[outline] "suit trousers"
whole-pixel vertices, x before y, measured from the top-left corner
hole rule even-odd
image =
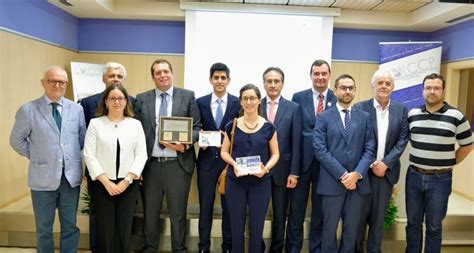
[[[305,171],[300,174],[297,187],[291,191],[290,210],[287,227],[286,250],[288,252],[294,253],[300,252],[303,244],[303,238],[304,234],[303,227],[310,189],[311,188],[312,201],[311,199],[312,206],[310,232],[310,253],[320,252],[321,244],[322,222],[322,199],[321,195],[317,194],[317,187],[319,178],[320,164],[316,159],[313,159],[311,166]]]
[[[269,179],[253,182],[243,182],[228,176],[226,183],[226,191],[227,205],[229,210],[232,238],[232,252],[237,253],[242,253],[246,252],[253,253],[262,253],[262,241],[264,225],[271,194],[271,184]],[[247,213],[248,209],[249,223],[248,222],[249,233],[249,247],[248,251],[245,251],[244,246],[244,236]]]
[[[392,194],[393,186],[386,177],[378,177],[369,172],[372,193],[365,195],[360,224],[357,235],[357,245],[356,252],[360,253],[364,252],[373,253],[382,253],[381,249],[384,231],[384,222],[387,205]],[[367,240],[367,251],[363,251],[363,243],[366,232],[367,224],[369,228]]]
[[[199,249],[207,252],[210,248],[210,237],[212,225],[216,189],[218,178],[224,168],[218,165],[223,165],[223,163],[215,162],[213,167],[209,170],[197,169],[197,182],[199,194],[199,228]],[[222,224],[221,228],[223,241],[221,247],[223,251],[230,251],[232,247],[230,224],[225,195],[220,195],[222,213]]]
[[[50,253],[54,252],[53,228],[56,206],[58,209],[59,218],[60,224],[60,253],[75,253],[77,250],[80,232],[76,224],[76,219],[80,190],[80,186],[75,187],[71,187],[63,173],[60,184],[58,189],[53,191],[39,191],[31,190],[31,194],[36,227],[37,253]]]
[[[272,178],[272,209],[273,213],[271,242],[269,252],[283,252],[284,241],[284,237],[286,225],[286,220],[288,212],[288,208],[289,196],[290,190],[286,186],[286,184],[280,185],[275,184],[274,180]]]
[[[346,191],[346,194],[336,195],[323,195],[322,200],[323,224],[321,250],[324,253],[333,253],[337,252],[342,253],[354,253],[356,246],[357,231],[359,227],[363,201],[365,196],[360,194],[356,191]],[[342,234],[339,249],[337,246],[336,234],[340,218],[342,221]]]
[[[122,194],[115,196],[111,196],[100,181],[93,181],[92,185],[94,197],[93,196],[94,205],[96,209],[96,234],[97,252],[106,253],[116,253],[120,252],[125,253],[129,253],[131,249],[131,241],[133,218],[134,212],[139,194],[139,183],[136,181],[127,188]]]
[[[144,239],[143,252],[155,252],[159,249],[160,225],[160,215],[164,197],[166,197],[166,201],[171,223],[171,244],[173,252],[186,252],[186,232],[187,204],[189,193],[192,174],[185,171],[181,166],[177,160],[159,162],[155,160],[151,160],[146,165],[143,172],[143,192],[144,222]]]

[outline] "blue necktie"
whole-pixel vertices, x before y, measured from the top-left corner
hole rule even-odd
[[[167,116],[167,108],[168,106],[167,99],[166,99],[168,94],[166,93],[162,93],[160,94],[161,98],[161,103],[159,112],[159,116]],[[159,147],[162,149],[166,148],[165,147],[164,145],[160,144],[159,143]]]
[[[351,122],[350,111],[348,109],[344,109],[342,110],[345,114],[344,120],[345,128],[345,133],[347,139],[349,136],[349,131],[351,126]]]
[[[57,108],[59,104],[55,102],[51,103],[52,107],[52,115],[55,121],[59,131],[61,131],[62,118],[60,113]]]
[[[217,102],[218,106],[217,105],[216,113],[215,122],[218,129],[220,128],[222,122],[223,116],[223,111],[222,106],[223,100],[219,98],[216,102]]]

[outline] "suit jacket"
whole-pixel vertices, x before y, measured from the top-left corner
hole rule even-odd
[[[405,106],[392,100],[389,107],[389,118],[384,157],[382,161],[389,167],[385,175],[391,184],[393,185],[398,182],[400,173],[400,158],[408,142],[408,133],[407,110]],[[374,106],[374,99],[370,99],[356,104],[353,106],[370,114],[370,118],[373,123],[373,128],[376,148],[377,150],[378,142],[377,115]]]
[[[302,154],[301,156],[302,160],[302,172],[307,170],[311,165],[314,158],[314,152],[310,151],[309,147],[312,147],[313,135],[315,127],[316,114],[314,107],[315,102],[314,102],[312,89],[308,89],[294,94],[292,101],[297,103],[300,107],[302,119],[302,144],[301,148]],[[326,101],[326,105],[325,110],[328,110],[336,105],[337,100],[332,90],[328,90]],[[306,152],[303,150],[308,150]]]
[[[197,103],[201,116],[202,130],[207,131],[225,131],[225,127],[227,123],[231,121],[239,115],[239,111],[240,107],[239,99],[235,96],[228,94],[227,106],[220,126],[216,126],[212,112],[211,107],[211,103],[212,93],[197,99]],[[220,161],[224,164],[220,156],[220,148],[214,147],[209,147],[205,149],[199,149],[199,153],[197,161],[197,170],[209,170],[213,167],[215,162]]]
[[[319,161],[321,166],[317,191],[319,194],[328,195],[337,195],[344,194],[346,189],[340,181],[340,179],[346,171],[351,172],[355,171],[361,174],[363,178],[358,181],[356,189],[360,194],[370,193],[370,184],[368,174],[369,167],[374,160],[375,142],[373,137],[372,122],[370,121],[369,114],[359,109],[353,107],[351,111],[351,127],[349,131],[348,137],[346,137],[343,123],[336,105],[334,107],[320,114],[316,119],[316,125],[318,126],[314,131],[314,146],[315,156]]]
[[[134,106],[135,116],[142,124],[145,134],[147,147],[148,161],[150,161],[156,137],[156,109],[155,104],[156,96],[155,89],[153,89],[137,95],[136,101]],[[171,116],[192,117],[193,119],[193,134],[192,139],[193,143],[198,140],[201,123],[200,114],[194,95],[194,92],[180,88],[174,87],[173,89],[172,112]],[[193,144],[183,153],[177,152],[178,161],[181,167],[188,173],[192,173],[195,165],[196,158]]]
[[[105,173],[108,178],[114,180],[120,178],[124,178],[128,172],[134,173],[135,175],[140,176],[145,164],[147,160],[146,143],[143,129],[140,122],[134,118],[126,117],[122,122],[118,123],[110,122],[106,116],[102,116],[91,120],[91,123],[87,130],[86,134],[84,150],[84,158],[92,179],[95,180],[100,175]],[[120,146],[120,163],[118,177],[117,176],[116,168],[117,140],[119,140]]]
[[[272,170],[273,174],[272,176],[274,181],[277,185],[286,185],[287,179],[290,174],[297,176],[299,175],[301,151],[300,147],[301,143],[301,116],[298,104],[281,97],[279,102],[274,124],[277,130],[278,142],[280,157],[279,161]],[[265,119],[267,119],[267,97],[263,98],[261,103],[262,107],[262,113]]]
[[[45,96],[22,105],[16,114],[15,121],[10,137],[10,144],[15,151],[21,155],[29,158],[28,183],[29,187],[33,190],[42,191],[50,191],[58,189],[61,180],[63,164],[65,176],[72,187],[79,186],[82,180],[82,174],[83,170],[82,163],[81,150],[83,147],[86,129],[82,107],[70,100],[62,98],[62,121],[61,130],[60,132],[52,116],[52,107],[47,100]]]
[[[104,92],[102,92],[82,99],[80,103],[83,108],[85,118],[86,126],[89,126],[90,120],[96,117],[96,111],[101,98],[103,96]],[[135,98],[131,96],[129,96],[130,100],[130,104],[133,106],[135,102]]]

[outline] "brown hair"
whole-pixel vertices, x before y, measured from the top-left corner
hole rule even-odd
[[[99,117],[108,115],[108,109],[106,105],[106,101],[109,95],[112,90],[119,90],[123,93],[126,100],[126,105],[124,111],[124,116],[129,117],[134,117],[134,115],[130,101],[128,93],[122,84],[112,84],[106,88],[99,102],[98,107],[96,113],[96,117]]]
[[[259,100],[261,99],[261,93],[257,86],[256,86],[253,84],[245,84],[240,90],[239,101],[242,101],[242,96],[245,91],[250,90],[254,90]],[[262,115],[261,108],[261,104],[259,104],[258,109],[258,115],[260,116]],[[242,106],[239,111],[239,116],[242,116],[244,113]]]
[[[168,60],[164,59],[156,59],[152,64],[150,69],[151,71],[151,75],[153,78],[154,70],[154,66],[158,64],[162,64],[164,63],[168,65],[171,72],[172,73],[173,73],[173,69],[171,64]]]

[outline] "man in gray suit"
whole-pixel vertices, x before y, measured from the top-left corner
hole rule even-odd
[[[301,124],[301,117],[299,105],[282,97],[281,93],[284,83],[284,73],[279,67],[269,67],[264,71],[263,76],[264,87],[266,92],[266,97],[262,99],[262,115],[277,128],[278,134],[278,144],[280,151],[280,159],[273,169],[272,180],[272,209],[273,213],[272,230],[272,239],[269,252],[283,252],[285,227],[286,222],[290,190],[297,186],[300,166],[300,143],[302,131]]]
[[[60,252],[76,252],[79,238],[79,230],[76,225],[76,217],[83,169],[82,165],[81,150],[83,146],[86,129],[83,111],[81,106],[63,97],[68,83],[68,76],[65,70],[57,66],[47,67],[41,81],[44,91],[44,95],[21,106],[16,115],[10,138],[10,144],[17,153],[29,159],[28,184],[31,189],[31,195],[36,225],[37,247],[37,252],[54,252],[54,243],[52,234],[56,207],[59,212],[59,220],[61,225],[60,242]]]
[[[156,59],[151,66],[151,76],[157,88],[137,95],[134,109],[136,118],[141,121],[146,136],[148,159],[142,174],[143,178],[144,229],[144,243],[143,248],[144,252],[156,252],[159,247],[159,227],[160,213],[164,196],[166,196],[168,210],[171,222],[171,244],[173,252],[185,252],[187,204],[191,180],[196,158],[193,146],[179,143],[172,143],[161,141],[157,138],[158,133],[160,116],[193,117],[193,129],[192,138],[193,142],[197,141],[200,128],[200,114],[193,92],[173,86],[173,71],[171,63],[164,59]]]
[[[391,196],[394,185],[398,182],[400,171],[400,158],[408,142],[408,134],[407,111],[405,106],[390,99],[390,97],[394,89],[394,76],[389,70],[378,70],[373,75],[371,84],[374,90],[374,98],[357,103],[354,107],[362,110],[370,114],[370,118],[373,124],[374,135],[376,142],[376,161],[371,164],[369,174],[372,193],[366,196],[358,234],[356,252],[363,252],[363,239],[365,235],[366,225],[369,225],[369,231],[367,241],[367,252],[376,253],[381,252],[381,247],[383,236],[384,218],[388,202]]]

